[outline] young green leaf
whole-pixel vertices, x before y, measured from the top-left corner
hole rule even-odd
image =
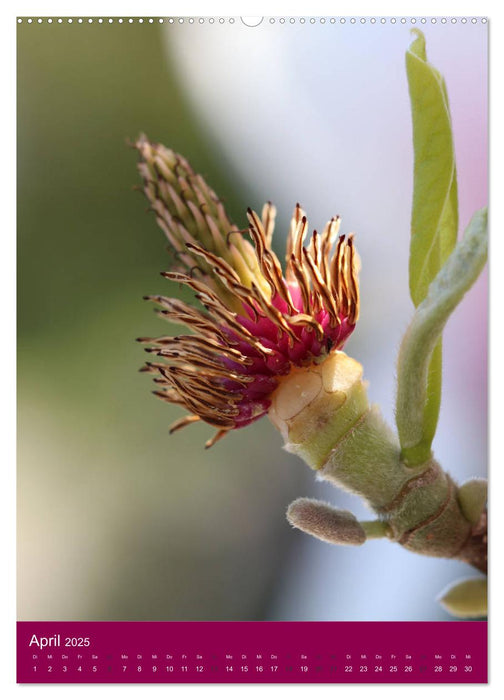
[[[425,298],[429,285],[446,260],[456,242],[458,225],[456,172],[450,113],[445,84],[439,72],[426,60],[425,39],[422,33],[415,29],[416,37],[406,54],[406,64],[412,110],[414,157],[414,188],[411,225],[411,237],[409,270],[411,298],[416,307]]]
[[[414,156],[414,187],[411,226],[409,273],[410,294],[414,305],[418,306],[425,297],[431,282],[436,276],[453,249],[457,238],[458,216],[457,181],[451,123],[446,87],[442,75],[427,61],[424,34],[414,29],[416,37],[406,55],[406,64],[412,112]],[[440,337],[430,357],[430,363],[426,377],[427,387],[425,404],[419,417],[424,446],[428,443],[429,449],[436,431],[441,398],[442,372],[442,341]]]

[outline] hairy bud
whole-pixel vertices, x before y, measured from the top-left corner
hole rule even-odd
[[[325,503],[310,498],[300,498],[290,504],[287,513],[287,519],[292,526],[319,539],[332,544],[349,545],[362,545],[366,539],[366,534],[363,528],[352,513],[346,510],[336,509]]]

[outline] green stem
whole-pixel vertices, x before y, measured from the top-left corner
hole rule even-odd
[[[343,353],[337,352],[323,362],[286,379],[275,393],[270,414],[271,419],[284,436],[286,449],[304,459],[317,472],[317,477],[362,497],[378,516],[379,522],[357,523],[350,514],[302,498],[291,505],[288,517],[293,525],[322,539],[335,543],[361,544],[368,537],[387,537],[411,551],[430,556],[462,559],[483,571],[486,564],[486,520],[481,510],[484,504],[483,491],[480,484],[465,487],[461,494],[458,487],[433,459],[413,468],[402,461],[399,442],[385,422],[376,406],[369,406],[361,366]]]
[[[387,523],[379,520],[372,521],[362,521],[359,523],[364,531],[366,535],[366,540],[372,539],[376,539],[388,537],[392,534],[391,533],[390,528]]]
[[[432,356],[448,318],[479,275],[487,259],[487,213],[485,208],[475,213],[464,235],[430,286],[426,298],[417,308],[401,344],[398,361],[398,382],[396,408],[396,420],[403,459],[410,466],[421,465],[430,459],[433,433],[425,422],[425,409],[428,398],[428,374]]]

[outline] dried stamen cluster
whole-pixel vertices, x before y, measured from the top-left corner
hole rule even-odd
[[[158,389],[155,394],[168,402],[181,405],[192,413],[172,425],[172,432],[200,419],[218,428],[218,433],[206,445],[210,446],[232,429],[242,427],[266,414],[279,382],[295,368],[317,363],[330,352],[341,348],[355,326],[359,313],[358,264],[352,237],[338,236],[340,221],[338,216],[330,220],[320,235],[315,231],[307,241],[308,223],[301,206],[296,204],[288,236],[285,275],[271,245],[275,216],[275,207],[267,202],[260,216],[248,209],[248,231],[254,245],[230,221],[220,200],[181,156],[142,137],[136,145],[141,157],[138,167],[144,183],[144,191],[175,255],[175,270],[162,273],[169,280],[185,284],[193,290],[201,310],[182,301],[162,296],[145,297],[160,305],[159,313],[173,322],[185,324],[193,334],[173,337],[140,338],[161,361],[147,363],[143,370],[154,374]]]

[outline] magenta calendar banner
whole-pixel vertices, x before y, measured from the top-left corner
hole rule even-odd
[[[487,683],[487,450],[488,46],[489,18],[478,16],[42,16],[17,17],[18,431],[18,499],[17,682],[29,683]]]
[[[18,682],[51,683],[169,683],[409,683],[487,683],[487,622],[460,622],[455,637],[450,627],[441,622],[114,622],[29,623],[18,623]]]

